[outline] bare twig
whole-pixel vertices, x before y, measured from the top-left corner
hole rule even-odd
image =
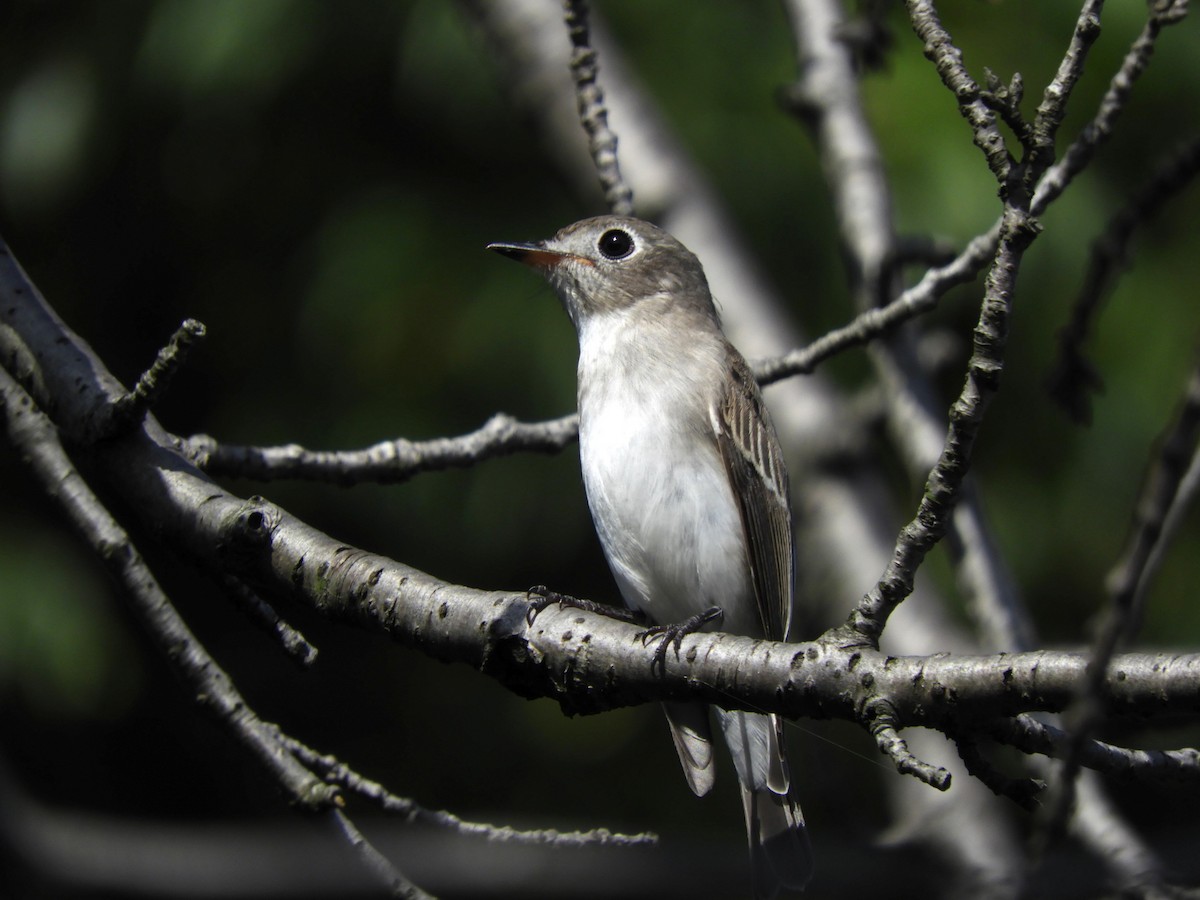
[[[980,751],[978,744],[972,737],[955,737],[955,744],[960,757],[970,774],[982,782],[997,795],[1007,797],[1023,808],[1031,811],[1037,807],[1038,797],[1045,787],[1045,783],[1037,779],[1023,778],[1012,778],[997,770]]]
[[[295,802],[317,810],[330,805],[337,792],[287,754],[279,752],[273,729],[257,717],[237,691],[229,677],[206,652],[179,615],[127,535],[82,479],[63,449],[54,426],[6,370],[0,368],[0,393],[10,438],[46,488],[134,603],[137,613],[199,701],[213,712],[272,774]]]
[[[1188,461],[1195,452],[1200,433],[1200,366],[1192,373],[1179,417],[1163,441],[1160,453],[1149,473],[1135,512],[1132,535],[1121,560],[1109,575],[1110,602],[1098,626],[1089,667],[1089,675],[1065,718],[1069,738],[1057,782],[1048,805],[1043,825],[1047,835],[1057,835],[1073,800],[1073,784],[1082,762],[1084,744],[1089,741],[1102,717],[1099,694],[1113,656],[1134,625],[1137,602],[1147,566],[1155,552],[1169,511],[1176,500]]]
[[[999,154],[1007,155],[993,115],[979,97],[979,90],[961,62],[961,54],[938,20],[932,1],[909,0],[908,6],[915,31],[926,41],[926,54],[933,61],[944,83],[953,91],[1001,187],[1005,203],[998,249],[988,277],[964,389],[951,409],[949,428],[940,456],[930,475],[916,517],[903,529],[888,567],[875,588],[864,598],[850,618],[849,626],[875,645],[889,614],[911,591],[916,568],[949,527],[950,517],[958,503],[976,436],[987,405],[997,389],[1019,261],[1039,230],[1029,211],[1028,190],[1019,190],[1026,178],[1026,167],[1039,171],[1049,163],[1040,144],[1025,147],[1024,159],[1015,168],[999,161]],[[1093,29],[1086,24],[1102,4],[1085,3],[1075,35],[1049,89],[1032,130],[1041,142],[1052,141],[1065,104],[1083,66]]]
[[[408,900],[433,900],[435,899],[412,882],[405,876],[363,836],[361,832],[347,816],[340,809],[332,808],[326,812],[338,832],[348,841],[365,865],[389,891],[390,895]]]
[[[911,592],[916,570],[928,552],[944,536],[969,466],[970,457],[986,406],[997,390],[1016,276],[1022,255],[1037,234],[1027,213],[1009,204],[1005,213],[1005,223],[994,263],[988,275],[980,318],[975,330],[974,352],[968,364],[967,378],[959,398],[951,408],[949,432],[941,454],[930,475],[915,517],[900,533],[892,558],[879,582],[858,605],[847,624],[874,647],[892,610]]]
[[[951,773],[944,768],[932,765],[917,758],[909,749],[906,742],[899,736],[899,724],[893,707],[885,700],[881,699],[867,705],[866,718],[871,732],[880,751],[891,758],[900,773],[910,775],[942,792],[948,790],[951,783]]]
[[[1131,46],[1092,120],[1077,135],[1059,161],[1050,166],[1041,177],[1031,203],[1032,215],[1041,215],[1054,202],[1077,175],[1084,170],[1100,146],[1104,144],[1128,101],[1134,84],[1146,68],[1163,25],[1179,21],[1187,3],[1171,3],[1168,13],[1152,9],[1147,25]],[[975,237],[953,261],[938,268],[929,270],[919,283],[907,291],[891,305],[903,304],[922,310],[934,306],[942,293],[954,286],[972,280],[994,255],[1000,232],[1000,219],[988,231]]]
[[[1176,538],[1184,522],[1186,513],[1194,506],[1197,495],[1200,494],[1200,444],[1194,451],[1187,469],[1180,482],[1179,488],[1163,522],[1160,534],[1145,565],[1138,583],[1136,596],[1133,604],[1135,618],[1141,618],[1146,593],[1150,584],[1160,568],[1163,557]]]
[[[570,69],[575,82],[579,117],[589,141],[589,147],[610,211],[618,215],[631,215],[633,211],[632,190],[621,176],[617,154],[617,137],[608,124],[608,112],[598,80],[597,53],[590,43],[587,0],[564,0],[564,16],[572,46]]]
[[[367,482],[396,483],[405,481],[422,472],[474,465],[481,460],[523,452],[556,453],[577,439],[577,415],[536,423],[524,423],[504,414],[496,414],[477,430],[455,438],[440,438],[418,442],[401,439],[385,441],[357,451],[315,451],[293,444],[275,447],[261,447],[226,445],[207,435],[198,435],[182,440],[180,447],[199,467],[211,474],[227,474],[262,480],[297,478],[344,484]]]
[[[970,76],[962,62],[962,54],[941,23],[932,0],[907,0],[906,4],[913,28],[923,42],[926,57],[932,61],[942,81],[955,97],[960,112],[970,125],[974,142],[983,152],[989,168],[1002,188],[1008,184],[1013,161],[1006,148],[1003,136],[996,122],[995,115],[984,98],[978,85]]]
[[[804,347],[775,358],[755,362],[754,371],[761,384],[771,384],[795,375],[811,373],[824,361],[852,347],[860,346],[887,334],[903,323],[935,308],[942,295],[953,286],[973,279],[979,270],[975,267],[975,252],[965,253],[948,266],[929,270],[921,282],[884,306],[866,309],[847,324],[831,331]],[[971,246],[977,249],[984,246],[985,240],[977,239]]]
[[[245,584],[232,576],[221,578],[225,591],[256,626],[272,635],[287,654],[302,667],[309,667],[315,662],[318,651],[300,632],[280,617],[272,607]]]
[[[450,829],[465,835],[480,836],[492,842],[551,845],[569,847],[592,845],[638,846],[657,844],[657,835],[649,833],[626,835],[599,828],[581,832],[562,832],[552,829],[520,830],[512,827],[470,822],[444,810],[428,810],[410,799],[395,795],[380,784],[365,778],[334,757],[318,753],[292,737],[280,735],[281,740],[297,758],[324,776],[329,782],[338,784],[345,790],[371,800],[383,810],[400,815],[408,822],[415,822]]]
[[[187,319],[176,330],[165,347],[160,350],[153,364],[139,379],[133,389],[112,403],[108,425],[98,437],[105,437],[136,424],[165,392],[175,374],[184,363],[193,345],[205,336],[206,330],[203,324],[194,319]]]
[[[1026,191],[1032,192],[1043,174],[1055,160],[1054,146],[1058,130],[1066,114],[1068,100],[1083,71],[1087,55],[1100,33],[1100,17],[1103,7],[1103,0],[1085,0],[1071,40],[1054,77],[1045,89],[1027,138],[1021,142],[1026,149],[1024,178]]]
[[[986,733],[991,739],[1030,754],[1038,754],[1062,760],[1073,754],[1087,767],[1110,776],[1139,781],[1150,780],[1192,784],[1200,783],[1200,750],[1189,748],[1174,750],[1144,750],[1121,747],[1093,739],[1084,740],[1077,751],[1072,748],[1074,737],[1064,730],[1042,722],[1029,715],[1020,715],[1013,718],[998,718],[986,726]]]
[[[489,459],[525,452],[557,453],[577,440],[577,415],[538,422],[522,422],[500,412],[475,431],[456,437],[414,441],[398,438],[351,451],[312,450],[297,444],[263,447],[222,443],[212,436],[200,434],[180,439],[180,449],[200,468],[212,475],[231,475],[263,481],[294,479],[320,481],[346,485],[362,483],[402,483],[421,473],[459,467],[469,467]],[[753,368],[760,383],[766,385],[815,370],[821,363],[852,347],[861,346],[933,308],[947,289],[975,278],[983,255],[995,251],[991,233],[978,237],[949,265],[927,271],[921,281],[884,307],[865,310],[848,323],[804,347],[779,357],[755,361]]]
[[[842,4],[825,0],[792,0],[786,4],[797,49],[798,79],[788,93],[793,105],[811,125],[831,189],[862,312],[851,324],[826,335],[810,346],[773,362],[761,370],[769,378],[815,365],[825,355],[884,336],[870,347],[869,357],[877,371],[893,435],[915,479],[924,479],[936,460],[945,435],[945,421],[925,368],[919,363],[915,337],[897,326],[934,306],[948,287],[972,278],[995,251],[994,235],[975,240],[961,258],[951,260],[946,268],[930,271],[917,287],[888,302],[898,289],[900,252],[891,217],[891,192],[876,138],[865,112],[848,47],[839,38]],[[1024,614],[1017,607],[1017,595],[997,554],[975,492],[968,490],[952,513],[950,528],[961,584],[980,620],[1005,623],[1008,634],[1020,631]],[[994,642],[996,646],[1012,649],[1012,644]]]
[[[984,72],[988,89],[981,91],[981,97],[988,106],[997,112],[1005,123],[1014,133],[1022,146],[1027,145],[1033,138],[1030,124],[1026,120],[1020,107],[1024,94],[1024,83],[1020,73],[1014,73],[1009,83],[1005,84],[991,69],[985,67]]]
[[[927,271],[923,278],[884,308],[866,312],[849,324],[796,351],[760,367],[765,383],[813,370],[824,359],[848,347],[861,344],[894,327],[900,322],[933,308],[944,293],[953,287],[973,280],[993,256],[999,239],[1001,222],[997,221],[989,231],[977,236],[950,262]],[[1107,139],[1129,99],[1134,84],[1147,67],[1162,27],[1180,20],[1187,4],[1173,2],[1166,11],[1152,9],[1145,28],[1131,46],[1092,120],[1080,131],[1060,160],[1049,167],[1039,180],[1031,205],[1033,216],[1041,215],[1087,165]]]
[[[1180,189],[1200,173],[1200,139],[1193,139],[1176,149],[1154,168],[1154,174],[1113,217],[1092,244],[1088,268],[1068,321],[1059,332],[1059,358],[1046,383],[1051,395],[1075,422],[1086,424],[1091,422],[1091,393],[1102,386],[1101,378],[1082,350],[1102,301],[1110,291],[1119,271],[1126,263],[1128,245],[1136,229],[1156,214],[1167,201],[1177,196]]]
[[[1148,66],[1162,27],[1180,21],[1186,11],[1187,3],[1168,0],[1164,3],[1151,3],[1147,23],[1126,54],[1117,73],[1112,79],[1093,119],[1084,126],[1065,152],[1061,160],[1050,167],[1042,176],[1034,195],[1032,210],[1035,215],[1040,215],[1062,192],[1066,187],[1089,163],[1096,152],[1110,137],[1114,126],[1128,102],[1133,86]]]

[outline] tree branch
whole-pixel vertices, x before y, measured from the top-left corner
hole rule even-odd
[[[391,896],[403,898],[407,900],[435,900],[405,876],[381,853],[366,839],[350,819],[340,809],[332,808],[327,813],[334,826],[355,851],[366,867],[382,885],[386,886]]]
[[[1003,137],[997,125],[994,113],[982,96],[980,89],[962,62],[962,54],[942,25],[932,0],[905,0],[914,31],[923,42],[925,55],[934,65],[943,83],[955,97],[961,114],[970,124],[974,142],[983,152],[989,168],[1000,185],[1007,186],[1013,161],[1007,151]]]
[[[386,812],[400,815],[406,822],[419,823],[452,830],[460,834],[484,837],[488,841],[502,843],[539,844],[566,847],[579,847],[587,845],[638,846],[657,844],[657,835],[649,833],[626,835],[599,828],[586,831],[563,832],[552,829],[521,830],[510,827],[466,821],[447,811],[426,809],[410,799],[393,794],[380,784],[365,778],[334,757],[320,754],[293,738],[281,734],[281,739],[293,754],[306,765],[321,773],[327,781],[337,784],[346,791],[368,799]]]
[[[285,653],[299,665],[306,668],[311,666],[316,660],[318,651],[301,633],[280,617],[272,607],[240,581],[232,577],[226,577],[221,579],[223,589],[233,601],[257,627],[273,636]]]
[[[1100,723],[1103,713],[1098,697],[1102,683],[1118,646],[1133,626],[1146,569],[1155,553],[1169,511],[1174,504],[1190,457],[1195,453],[1200,435],[1200,371],[1200,366],[1193,371],[1179,416],[1163,442],[1161,451],[1150,471],[1135,511],[1133,533],[1123,557],[1109,577],[1110,601],[1100,621],[1093,645],[1088,675],[1066,717],[1066,727],[1070,735],[1054,793],[1045,818],[1046,829],[1052,836],[1059,830],[1073,800],[1075,779],[1083,760],[1084,747]]]
[[[164,394],[175,374],[184,363],[193,345],[205,336],[206,331],[203,324],[193,319],[186,319],[174,333],[165,347],[160,350],[153,364],[140,378],[131,391],[115,400],[110,408],[110,421],[102,437],[108,437],[129,427],[145,416],[154,403]]]
[[[1191,180],[1200,172],[1200,139],[1193,139],[1176,149],[1154,168],[1152,176],[1112,218],[1092,244],[1089,263],[1068,320],[1059,333],[1059,355],[1053,371],[1047,378],[1047,387],[1052,396],[1073,420],[1081,424],[1089,424],[1091,420],[1091,392],[1101,389],[1102,379],[1082,350],[1104,297],[1111,291],[1119,270],[1126,264],[1128,245],[1136,229],[1151,218]]]
[[[1177,750],[1141,750],[1124,748],[1093,739],[1085,739],[1076,751],[1072,746],[1074,737],[1065,730],[1040,722],[1027,714],[1010,718],[997,718],[986,727],[987,735],[999,743],[1014,747],[1028,754],[1038,754],[1057,759],[1065,759],[1075,753],[1083,765],[1100,773],[1132,781],[1156,780],[1176,784],[1196,785],[1200,778],[1200,750],[1189,748]]]
[[[661,674],[650,672],[655,649],[641,646],[639,626],[576,610],[545,609],[531,624],[525,620],[531,604],[525,593],[483,591],[452,585],[397,562],[347,546],[302,523],[261,498],[241,500],[212,483],[178,454],[174,442],[151,418],[123,439],[91,447],[93,465],[147,522],[159,538],[206,566],[221,565],[274,595],[291,595],[329,616],[380,631],[435,658],[470,664],[522,696],[551,697],[570,713],[590,713],[664,698],[701,700],[723,706],[774,711],[787,716],[834,716],[860,722],[868,703],[883,696],[893,705],[899,726],[951,724],[968,715],[988,716],[1061,709],[1083,676],[1085,658],[1074,654],[1044,653],[952,658],[889,657],[851,642],[839,644],[840,632],[811,644],[776,644],[723,634],[698,634],[684,639],[680,655],[668,654]],[[16,296],[12,279],[19,270],[0,266],[0,289],[10,300],[0,312],[0,360],[36,356],[49,369],[76,357],[91,359],[92,382],[74,386],[57,404],[61,413],[81,416],[89,403],[104,404],[102,387],[112,377],[65,329],[49,331],[49,314],[29,287]],[[1193,713],[1198,694],[1200,658],[1130,654],[1118,657],[1104,683],[1104,709],[1115,715]],[[34,388],[45,395],[45,378]],[[855,673],[849,691],[844,676]]]
[[[926,55],[933,61],[945,85],[953,91],[1001,188],[1004,210],[996,256],[988,275],[965,386],[950,412],[949,430],[941,453],[931,472],[916,516],[902,531],[889,564],[880,580],[852,614],[847,625],[875,646],[890,613],[911,592],[916,570],[930,550],[946,532],[961,494],[975,439],[988,403],[998,388],[1017,273],[1022,256],[1040,230],[1030,214],[1028,189],[1050,163],[1046,142],[1052,144],[1072,88],[1077,81],[1096,31],[1095,19],[1101,2],[1085,3],[1072,42],[1038,112],[1022,162],[1014,168],[999,162],[998,153],[1008,156],[991,112],[979,97],[979,90],[961,63],[961,54],[938,20],[932,2],[909,0],[908,6],[915,31],[926,41]],[[1017,176],[1027,187],[1018,191]]]
[[[426,441],[388,440],[354,451],[315,451],[293,444],[274,447],[239,446],[222,443],[207,435],[196,435],[181,441],[180,448],[197,467],[212,475],[232,475],[266,481],[290,478],[303,479],[346,485],[366,482],[401,483],[421,473],[472,466],[484,460],[524,452],[556,453],[577,440],[578,419],[574,414],[543,422],[525,423],[504,414],[496,414],[477,430],[455,438],[439,438]]]
[[[1146,24],[1127,52],[1119,69],[1112,79],[1094,117],[1084,126],[1063,155],[1061,160],[1053,165],[1043,174],[1035,192],[1032,207],[1034,214],[1039,215],[1057,198],[1071,181],[1085,168],[1096,152],[1110,138],[1114,126],[1127,104],[1134,85],[1147,68],[1162,27],[1182,21],[1187,9],[1187,3],[1176,0],[1154,1],[1149,4],[1149,14]]]
[[[988,277],[979,321],[975,330],[974,348],[962,393],[951,408],[949,432],[941,454],[930,475],[915,517],[902,529],[892,557],[881,579],[852,613],[847,626],[875,647],[891,612],[912,592],[914,574],[926,555],[945,533],[969,466],[970,455],[988,403],[997,390],[1012,298],[1020,259],[1037,233],[1026,213],[1011,205],[1006,207],[1005,222],[995,260]]]
[[[632,215],[634,210],[632,190],[621,176],[617,152],[617,138],[609,126],[603,91],[598,82],[597,55],[590,42],[587,0],[563,0],[565,22],[572,46],[570,70],[575,83],[580,121],[588,137],[590,149],[609,209],[616,215]]]
[[[1087,56],[1100,33],[1100,15],[1104,5],[1103,0],[1086,0],[1082,8],[1071,40],[1054,77],[1046,87],[1027,137],[1021,141],[1026,151],[1025,189],[1032,193],[1043,174],[1055,160],[1054,146],[1058,130],[1065,117],[1069,98],[1082,73]]]
[[[98,500],[71,463],[52,424],[5,369],[0,369],[0,394],[10,439],[73,525],[99,557],[133,603],[141,619],[201,704],[210,710],[265,767],[298,804],[319,810],[334,802],[337,792],[279,749],[270,726],[260,720],[241,697],[227,675],[205,651],[178,614],[127,535]]]

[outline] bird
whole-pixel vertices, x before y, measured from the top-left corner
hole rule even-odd
[[[750,366],[726,338],[700,260],[666,230],[636,218],[610,215],[583,219],[538,242],[489,244],[487,248],[542,272],[576,328],[579,347],[577,377],[580,461],[587,502],[603,552],[626,606],[653,626],[647,634],[659,637],[658,660],[686,634],[719,619],[727,632],[768,640],[787,641],[792,618],[794,560],[788,479],[778,438]],[[743,801],[755,897],[774,898],[781,890],[802,891],[813,873],[813,853],[803,815],[791,786],[780,719],[777,715],[712,708],[735,765]],[[664,709],[687,783],[698,797],[710,792],[716,778],[709,706],[698,702],[664,702]]]

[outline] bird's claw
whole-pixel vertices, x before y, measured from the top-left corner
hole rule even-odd
[[[551,590],[544,585],[536,585],[526,590],[526,598],[530,604],[526,614],[527,624],[531,625],[540,613],[552,605],[557,605],[561,608],[573,608],[595,613],[623,621],[633,621],[632,615],[629,611],[560,593]]]
[[[526,598],[530,604],[526,614],[526,623],[531,625],[540,613],[550,606],[557,604],[561,607],[568,605],[577,598],[551,591],[547,586],[538,584],[526,590]]]
[[[722,621],[723,617],[723,609],[714,606],[679,623],[651,626],[638,635],[645,647],[651,640],[660,640],[659,644],[655,651],[651,664],[652,672],[656,667],[660,673],[665,673],[665,664],[667,651],[673,645],[678,660],[683,638],[700,630],[709,623]]]

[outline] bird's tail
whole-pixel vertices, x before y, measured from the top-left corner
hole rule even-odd
[[[663,706],[685,777],[691,790],[698,796],[703,796],[709,792],[714,784],[715,772],[708,706],[701,703],[663,702]]]
[[[718,711],[719,720],[737,770],[742,792],[751,857],[756,898],[774,898],[782,889],[802,891],[813,873],[813,853],[801,809],[792,794],[780,720],[777,716],[734,711]]]

